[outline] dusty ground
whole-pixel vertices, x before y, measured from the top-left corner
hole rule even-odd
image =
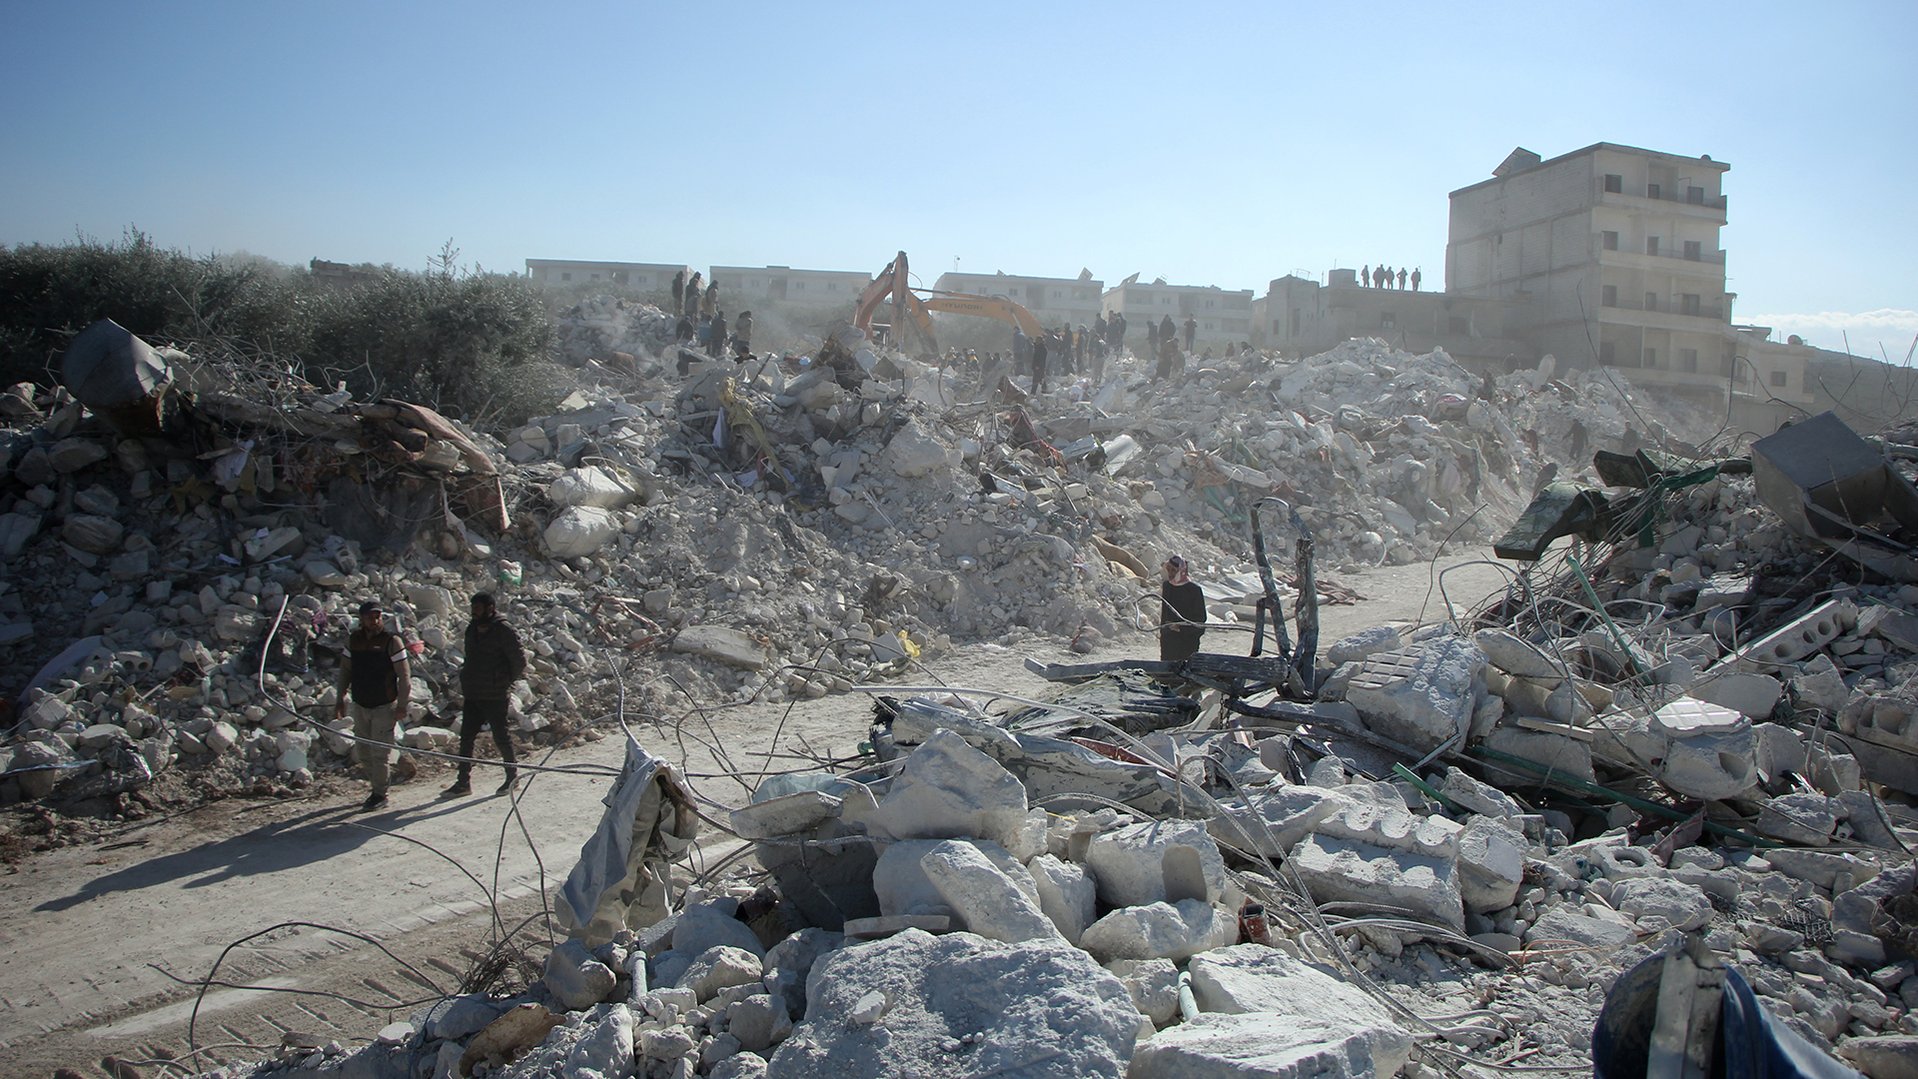
[[[269,1056],[287,1032],[352,1043],[458,986],[485,954],[494,920],[510,928],[530,917],[563,878],[601,813],[600,802],[623,755],[619,737],[556,751],[546,765],[599,769],[598,774],[545,774],[524,786],[516,818],[482,774],[477,798],[437,801],[448,775],[436,764],[394,789],[389,809],[357,814],[363,786],[328,782],[283,798],[218,801],[179,815],[153,817],[63,849],[25,854],[0,877],[0,1044],[8,1076],[47,1076],[63,1066],[83,1075],[111,1075],[107,1060],[143,1061],[184,1056],[192,1040],[204,1053],[198,1065]],[[650,751],[682,764],[700,791],[717,802],[740,804],[747,790],[732,774],[806,767],[805,756],[850,757],[866,734],[871,702],[860,693],[791,705],[757,706],[692,717],[677,727],[637,726],[634,733]],[[1034,638],[1015,648],[980,644],[936,659],[907,678],[1034,696],[1048,688],[1023,662],[1081,662],[1154,654],[1150,637],[1106,641],[1090,656],[1074,655],[1061,640]],[[1445,618],[1435,567],[1470,563],[1472,555],[1336,578],[1368,598],[1357,606],[1322,608],[1322,642],[1386,621]],[[1467,564],[1444,578],[1452,603],[1468,606],[1506,580],[1494,566]],[[289,993],[212,988],[196,1008],[197,985],[217,964],[220,983],[272,985]],[[1207,650],[1242,654],[1250,645],[1244,634],[1208,634]],[[725,855],[728,837],[717,836],[696,856],[692,871]],[[522,935],[536,961],[544,956],[546,935],[538,929]]]

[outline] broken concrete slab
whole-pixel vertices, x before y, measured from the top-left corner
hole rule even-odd
[[[1358,709],[1368,726],[1390,740],[1423,753],[1464,738],[1479,694],[1478,676],[1486,661],[1485,653],[1469,638],[1447,635],[1415,648],[1373,654],[1362,661],[1345,688],[1345,701]]]
[[[1460,931],[1464,929],[1464,907],[1455,857],[1419,855],[1351,840],[1315,835],[1303,840],[1292,852],[1288,863],[1305,882],[1315,901],[1321,904],[1341,902],[1388,906]]]
[[[1033,899],[1011,876],[999,870],[977,847],[961,841],[938,841],[918,859],[918,865],[966,930],[991,939],[1010,943],[1057,936],[1059,932]]]
[[[758,670],[766,666],[768,658],[764,647],[748,633],[728,627],[712,625],[692,625],[683,628],[674,636],[671,647],[673,651],[702,657],[746,670]]]
[[[868,824],[896,839],[979,837],[1004,847],[1014,844],[1024,825],[1028,806],[1025,787],[992,758],[967,744],[959,735],[942,728],[912,751]]]
[[[1089,926],[1081,936],[1081,946],[1101,960],[1163,958],[1177,961],[1235,942],[1238,936],[1237,918],[1202,900],[1187,899],[1174,903],[1161,901],[1115,909]]]
[[[1095,878],[1099,900],[1111,906],[1131,906],[1187,897],[1169,895],[1168,880],[1180,875],[1167,868],[1186,861],[1204,894],[1193,897],[1215,903],[1225,887],[1224,863],[1217,844],[1209,834],[1207,822],[1190,820],[1147,821],[1094,835],[1086,851],[1085,864]]]
[[[1411,1040],[1399,1027],[1337,1017],[1305,1019],[1259,1013],[1232,1014],[1202,1013],[1194,1019],[1164,1031],[1140,1045],[1126,1074],[1129,1079],[1195,1079],[1217,1075],[1249,1079],[1370,1079],[1397,1074],[1409,1057]]]
[[[1026,863],[1037,889],[1040,909],[1069,943],[1078,946],[1083,932],[1096,918],[1096,885],[1087,870],[1077,863],[1065,861],[1050,854],[1042,854]]]
[[[1009,945],[965,933],[939,937],[909,929],[883,941],[844,947],[820,960],[808,981],[809,1013],[771,1058],[769,1073],[796,1079],[841,1079],[848,1075],[910,1074],[914,1075],[1011,1074],[1068,1079],[1081,1076],[1123,1074],[1132,1058],[1142,1019],[1124,985],[1085,953],[1056,938]],[[860,1001],[875,992],[886,1002],[877,1018],[861,1023],[855,1016]]]

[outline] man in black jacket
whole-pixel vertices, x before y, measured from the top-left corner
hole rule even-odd
[[[505,765],[505,777],[496,794],[509,793],[517,783],[516,759],[507,722],[511,684],[520,678],[526,665],[518,635],[498,615],[493,597],[485,592],[473,595],[470,620],[464,634],[464,661],[461,668],[461,686],[464,699],[457,780],[445,793],[446,798],[471,794],[470,773],[476,739],[481,728],[488,726]]]
[[[354,749],[372,788],[361,810],[381,809],[387,802],[388,760],[396,724],[404,718],[410,694],[410,670],[405,642],[385,628],[380,604],[366,600],[359,607],[360,625],[351,632],[339,675],[336,719],[347,715],[350,699],[353,722]]]

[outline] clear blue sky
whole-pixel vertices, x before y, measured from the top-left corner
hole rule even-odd
[[[1903,356],[1917,330],[1918,71],[1910,61],[1918,3],[1371,4],[970,2],[962,4],[360,2],[12,2],[0,16],[0,243],[113,237],[135,225],[164,247],[422,267],[450,236],[470,264],[519,271],[527,257],[799,266],[874,271],[903,247],[927,284],[943,269],[1144,278],[1257,290],[1279,275],[1376,262],[1423,267],[1431,287],[1442,281],[1449,191],[1480,180],[1517,144],[1549,157],[1602,140],[1729,161],[1728,269],[1739,321],[1767,321],[1834,348],[1847,328],[1855,351]]]

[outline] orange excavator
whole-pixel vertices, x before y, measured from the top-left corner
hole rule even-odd
[[[921,354],[938,355],[938,349],[930,313],[936,311],[990,318],[1015,326],[1032,338],[1043,334],[1044,328],[1028,309],[1008,298],[913,288],[909,283],[907,254],[901,251],[859,296],[853,318],[854,325],[871,336],[875,315],[890,298],[891,324],[897,344],[911,351],[914,344],[920,345]]]

